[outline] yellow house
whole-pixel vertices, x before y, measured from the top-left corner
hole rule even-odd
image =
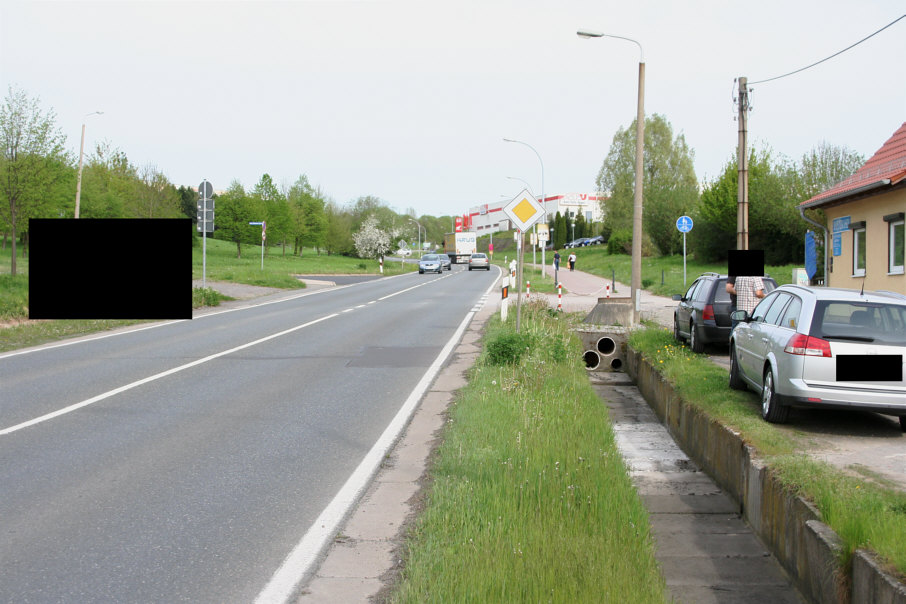
[[[820,208],[824,210],[827,220],[825,227],[831,245],[828,250],[828,286],[870,290],[885,290],[906,294],[906,276],[904,269],[904,220],[906,216],[906,123],[904,123],[882,147],[853,175],[801,204],[802,209]]]

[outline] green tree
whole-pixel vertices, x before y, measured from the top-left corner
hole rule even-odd
[[[643,175],[643,220],[644,230],[661,254],[677,253],[682,247],[682,237],[675,227],[675,221],[681,215],[694,213],[698,202],[698,185],[693,163],[694,154],[687,144],[683,134],[675,136],[671,125],[664,116],[654,114],[645,120]],[[597,189],[612,193],[603,208],[606,217],[604,228],[610,230],[632,228],[635,181],[635,121],[627,128],[618,130],[596,180]]]
[[[824,141],[803,155],[796,173],[796,195],[801,202],[811,198],[836,184],[851,175],[865,164],[865,157],[845,147],[838,147]]]
[[[172,218],[180,216],[180,200],[177,190],[157,167],[149,164],[137,172],[138,176],[132,183],[133,193],[130,198],[131,202],[128,207],[130,217],[141,218]]]
[[[351,255],[354,251],[354,245],[352,237],[353,227],[353,216],[344,210],[331,200],[325,204],[325,214],[327,221],[327,226],[324,245],[328,255],[336,254],[345,255]]]
[[[226,192],[217,197],[215,216],[215,238],[234,242],[237,246],[237,258],[241,258],[241,243],[253,244],[260,243],[260,227],[249,225],[249,222],[260,221],[265,213],[260,201],[247,195],[243,187],[239,181],[234,180]]]
[[[749,250],[764,250],[766,264],[783,264],[802,261],[803,255],[803,237],[808,225],[799,217],[797,197],[795,193],[796,166],[774,158],[769,148],[760,151],[752,149],[749,156]],[[727,164],[720,178],[706,186],[702,193],[697,224],[692,234],[692,244],[698,260],[713,261],[725,260],[727,251],[736,248],[738,171],[735,158]]]
[[[327,217],[325,213],[325,201],[321,192],[312,188],[306,175],[302,174],[289,190],[287,196],[291,217],[294,223],[294,254],[300,253],[302,246],[308,246],[315,247],[320,255],[320,248],[324,245],[327,229]]]
[[[53,111],[42,112],[38,99],[30,99],[25,92],[10,87],[0,110],[0,140],[3,146],[2,162],[0,166],[0,193],[4,197],[0,207],[0,221],[8,227],[12,234],[11,274],[16,275],[17,250],[16,246],[17,234],[29,218],[40,216],[42,201],[55,184],[68,175],[65,169],[69,162],[64,149],[65,137],[55,124],[56,117]]]
[[[562,249],[567,242],[567,219],[558,211],[555,216],[554,225],[554,249]]]
[[[259,202],[260,207],[264,207],[264,219],[267,223],[267,236],[270,241],[275,241],[281,244],[285,257],[286,243],[294,237],[294,225],[287,199],[280,191],[269,174],[265,173],[253,189],[251,197]]]

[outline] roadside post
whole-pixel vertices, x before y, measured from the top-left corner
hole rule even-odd
[[[693,226],[693,220],[688,216],[685,215],[678,218],[676,222],[676,227],[683,235],[683,266],[684,288],[686,287],[686,279],[687,281],[686,272],[686,234],[692,230]]]
[[[502,281],[501,294],[502,303],[501,301],[501,321],[506,322],[507,318],[508,310],[508,294],[510,282],[510,276],[505,276]]]
[[[198,186],[199,198],[197,207],[198,211],[198,219],[199,223],[197,229],[202,233],[203,245],[203,283],[202,287],[206,289],[206,247],[207,233],[214,231],[214,211],[213,188],[211,184],[206,179]]]

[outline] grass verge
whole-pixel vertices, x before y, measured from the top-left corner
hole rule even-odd
[[[809,457],[806,440],[763,421],[760,416],[757,397],[754,393],[729,390],[727,371],[715,365],[704,356],[694,354],[674,340],[670,331],[658,327],[635,331],[630,337],[629,345],[640,352],[672,383],[686,402],[699,408],[716,419],[738,431],[745,442],[753,445],[786,486],[815,504],[821,512],[823,519],[843,540],[842,567],[848,568],[855,549],[864,547],[875,551],[896,574],[906,578],[906,493],[868,476],[852,476],[833,466]]]
[[[529,305],[524,310],[521,334],[514,334],[512,321],[505,325],[493,318],[485,335],[486,350],[454,404],[433,466],[425,510],[411,530],[407,545],[406,565],[392,602],[664,602],[666,589],[656,561],[646,511],[632,485],[616,445],[606,409],[592,389],[582,366],[574,362],[581,349],[566,320],[538,305]]]

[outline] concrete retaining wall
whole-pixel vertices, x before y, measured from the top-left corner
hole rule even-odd
[[[869,551],[858,550],[853,560],[850,585],[845,582],[846,571],[839,566],[840,537],[821,521],[820,512],[802,498],[786,490],[774,473],[756,458],[757,450],[743,443],[738,434],[708,417],[705,413],[684,402],[669,383],[636,351],[626,347],[626,371],[632,376],[642,394],[685,452],[740,504],[740,512],[785,568],[802,594],[813,602],[850,604],[906,604],[906,586],[882,569]]]

